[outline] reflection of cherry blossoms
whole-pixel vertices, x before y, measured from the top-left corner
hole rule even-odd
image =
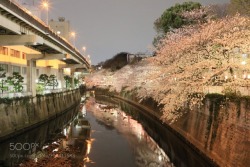
[[[137,94],[139,98],[151,97],[160,103],[165,105],[162,119],[175,121],[182,113],[178,111],[188,105],[191,108],[196,105],[200,105],[203,98],[208,91],[214,93],[223,93],[221,90],[229,90],[233,93],[242,90],[241,93],[246,93],[243,89],[249,87],[250,69],[248,58],[250,51],[250,19],[239,16],[224,18],[220,20],[211,20],[206,23],[189,26],[175,30],[167,34],[165,39],[161,42],[161,46],[158,48],[156,57],[145,59],[135,65],[128,65],[116,72],[110,72],[102,70],[95,73],[88,78],[88,83],[96,84],[102,87],[108,87],[117,91],[121,91],[122,87],[126,87],[127,91],[137,88]],[[221,91],[216,91],[215,88],[219,89]]]

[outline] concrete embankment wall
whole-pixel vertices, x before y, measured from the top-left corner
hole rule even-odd
[[[216,95],[208,95],[204,101],[204,105],[202,107],[191,110],[186,109],[183,113],[182,117],[178,118],[175,122],[171,124],[166,121],[165,125],[171,128],[195,149],[203,155],[205,155],[212,161],[213,161],[220,166],[240,166],[244,167],[246,164],[250,164],[250,137],[250,99],[246,97],[226,97],[218,94]],[[105,90],[98,90],[97,93],[104,94],[123,99],[132,104],[137,105],[145,109],[144,110],[160,121],[161,112],[158,110],[163,106],[158,106],[157,103],[150,98],[139,102],[139,100],[133,92],[126,92],[116,93],[108,92]]]
[[[2,99],[0,106],[0,141],[16,135],[21,132],[38,125],[59,115],[63,113],[73,107],[75,107],[79,104],[81,97],[79,89],[58,93],[53,93],[45,95],[41,95],[34,97],[24,97],[16,99],[10,100],[11,99],[5,100]]]

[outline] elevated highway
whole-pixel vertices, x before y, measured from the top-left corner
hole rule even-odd
[[[49,28],[49,26],[44,23],[39,19],[34,16],[30,15],[28,11],[10,0],[1,0],[0,3],[0,46],[9,45],[7,46],[14,45],[22,45],[33,49],[39,51],[42,55],[30,55],[30,59],[36,59],[36,58],[48,60],[53,59],[58,59],[66,63],[71,65],[76,64],[78,68],[80,64],[86,69],[90,68],[90,64],[80,52],[73,46],[67,41],[56,34],[53,30]],[[29,56],[26,57],[29,58]]]

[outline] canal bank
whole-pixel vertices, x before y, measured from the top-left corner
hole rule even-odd
[[[199,155],[204,158],[206,162],[209,162],[213,166],[245,166],[246,164],[250,164],[249,159],[249,135],[249,105],[247,98],[235,99],[229,100],[220,95],[211,95],[206,98],[202,107],[184,111],[182,116],[176,122],[172,123],[165,122],[166,127],[169,127],[169,129]],[[115,92],[107,92],[107,90],[96,89],[97,96],[102,95],[107,95],[110,97],[124,100],[129,103],[141,108],[154,119],[158,120],[159,123],[163,123],[160,119],[161,113],[158,109],[162,106],[157,106],[154,101],[148,99],[139,102],[136,96],[133,92],[123,92],[119,93]],[[151,129],[152,133],[157,133],[158,129],[156,128]],[[162,139],[166,141],[166,138]]]
[[[43,95],[38,95],[35,97],[22,97],[10,99],[1,99],[0,110],[1,117],[0,118],[0,142],[20,134],[31,129],[41,125],[42,124],[59,116],[69,110],[78,106],[80,102],[82,90],[78,89],[74,90],[56,93],[47,94]]]
[[[36,156],[40,158],[46,154],[39,154],[45,147],[49,143],[53,143],[58,138],[62,136],[61,133],[65,128],[67,126],[75,119],[79,112],[79,103],[78,105],[67,110],[56,117],[50,119],[50,120],[46,121],[42,124],[38,124],[18,135],[12,137],[0,142],[0,167],[6,167],[19,166],[18,164],[22,162],[27,159],[32,159],[35,163],[36,153],[40,155]],[[50,156],[45,155],[48,157]]]

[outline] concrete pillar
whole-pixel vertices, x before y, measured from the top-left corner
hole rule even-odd
[[[36,81],[35,83],[36,77],[36,61],[32,59],[30,60],[28,60],[28,64],[29,66],[27,68],[27,90],[29,93],[30,91],[32,96],[36,96]]]
[[[63,69],[61,68],[60,68],[58,70],[58,80],[62,81],[61,82],[61,88],[64,89],[62,88],[66,87],[63,73]]]
[[[73,89],[75,88],[74,79],[74,75],[75,69],[73,68],[71,68],[71,72],[72,82],[71,84]]]

